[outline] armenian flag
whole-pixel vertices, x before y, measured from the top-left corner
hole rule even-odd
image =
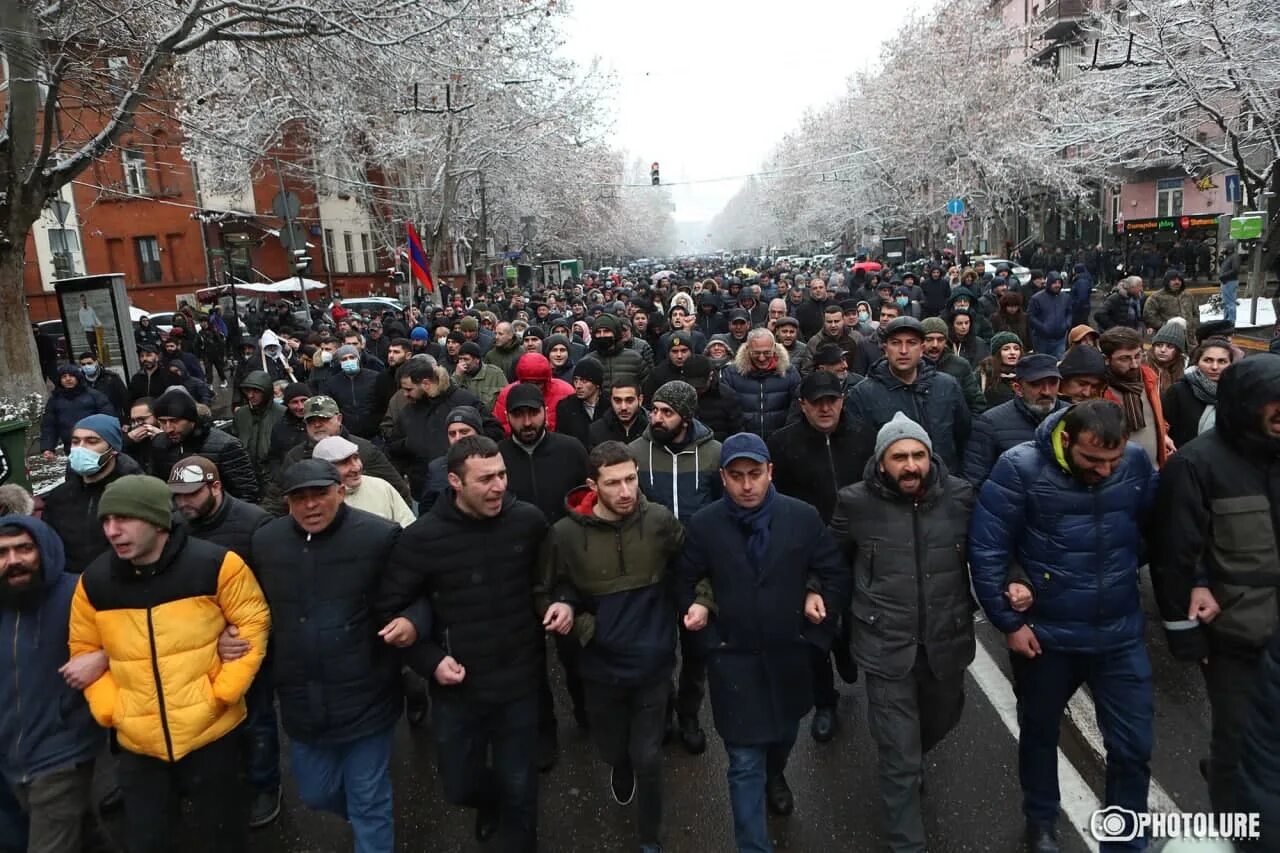
[[[427,292],[434,292],[435,288],[431,275],[429,261],[418,234],[412,223],[407,223],[408,253],[412,276],[422,285]]]

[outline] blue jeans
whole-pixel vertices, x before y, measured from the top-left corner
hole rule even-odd
[[[725,743],[729,764],[727,775],[734,823],[735,842],[739,853],[772,853],[773,847],[769,837],[765,801],[766,784],[769,778],[782,774],[796,739],[799,724],[797,720],[786,740],[771,744],[740,746]]]
[[[1054,340],[1033,337],[1033,342],[1034,348],[1037,353],[1050,355],[1059,359],[1065,354],[1066,342],[1065,337]]]
[[[280,749],[271,664],[271,650],[246,694],[247,714],[245,725],[248,742],[246,779],[256,791],[275,792],[280,786]]]
[[[309,808],[332,812],[349,821],[352,827],[356,853],[391,853],[394,849],[394,821],[390,763],[393,728],[343,744],[313,745],[291,741],[291,764],[301,799]]]
[[[1223,304],[1223,319],[1234,324],[1237,316],[1237,299],[1239,280],[1232,280],[1230,281],[1222,282],[1220,288]]]
[[[1052,827],[1057,819],[1060,799],[1057,766],[1057,751],[1061,717],[1070,698],[1083,683],[1089,685],[1106,749],[1105,806],[1120,806],[1136,812],[1148,811],[1149,762],[1153,739],[1153,694],[1151,665],[1145,648],[1139,641],[1129,647],[1098,654],[1072,653],[1045,649],[1033,660],[1011,653],[1020,720],[1019,771],[1024,800],[1023,809],[1027,823]],[[1129,843],[1102,843],[1102,850],[1145,850],[1146,838],[1138,838]]]
[[[432,728],[437,750],[437,768],[446,801],[456,805],[488,809],[497,808],[499,816],[498,842],[494,849],[531,852],[537,850],[537,795],[538,783],[536,765],[539,713],[538,691],[506,703],[488,703],[435,695],[432,704]],[[491,751],[492,765],[486,760]]]

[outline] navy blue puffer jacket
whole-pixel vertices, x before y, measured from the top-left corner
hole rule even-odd
[[[1030,624],[1043,648],[1072,652],[1096,653],[1114,650],[1143,640],[1144,619],[1139,592],[1138,568],[1143,561],[1142,524],[1154,500],[1158,476],[1144,450],[1130,442],[1117,469],[1100,484],[1091,488],[1076,480],[1061,461],[1060,425],[1067,408],[1049,415],[1037,430],[1035,442],[1019,445],[1002,456],[981,489],[971,523],[969,545],[972,580],[977,597],[992,623],[1006,634]],[[1012,610],[1003,594],[1011,565],[1016,563],[1024,569],[1035,595],[1033,607],[1021,615]]]
[[[867,419],[877,431],[900,411],[925,429],[932,441],[934,453],[939,456],[951,471],[960,471],[963,454],[971,427],[970,411],[959,384],[951,375],[939,372],[925,360],[920,361],[916,381],[909,385],[904,384],[892,373],[886,360],[882,358],[871,367],[866,380],[855,386],[848,398],[851,413]]]
[[[789,357],[779,348],[780,353],[778,366],[775,370],[766,372],[750,369],[744,370],[737,364],[727,366],[721,371],[720,380],[722,390],[730,391],[737,396],[743,415],[743,425],[745,430],[765,438],[784,426],[793,401],[798,395],[800,379],[796,369],[789,364]]]
[[[977,489],[981,486],[1002,454],[1017,445],[1034,439],[1036,429],[1043,419],[1019,397],[988,410],[974,420],[972,432],[965,448],[963,477]],[[1066,408],[1067,404],[1060,399],[1054,410]]]

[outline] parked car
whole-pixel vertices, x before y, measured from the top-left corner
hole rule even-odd
[[[359,297],[341,300],[343,307],[354,314],[359,314],[367,309],[374,316],[380,317],[385,310],[402,311],[404,306],[398,300],[387,297]],[[333,323],[330,305],[330,309],[326,309],[325,316],[328,322]]]
[[[1031,280],[1031,269],[1006,259],[992,257],[978,256],[971,259],[971,263],[981,259],[991,272],[1001,264],[1007,264],[1013,277],[1014,277],[1024,286],[1029,284]]]

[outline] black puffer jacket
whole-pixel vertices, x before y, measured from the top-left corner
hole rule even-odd
[[[765,438],[785,425],[791,405],[798,393],[800,380],[795,368],[788,365],[766,372],[748,368],[744,374],[735,363],[723,368],[720,374],[721,390],[735,394],[743,413],[744,429]]]
[[[477,396],[469,391],[451,384],[449,390],[436,397],[408,403],[398,413],[388,445],[388,453],[403,470],[408,470],[412,494],[421,494],[426,481],[427,467],[431,460],[446,453],[448,449],[447,427],[446,420],[450,411],[461,406],[471,407],[481,414],[485,428],[484,433],[496,441],[503,438],[503,429],[489,414]]]
[[[639,351],[623,348],[614,353],[606,355],[594,350],[584,358],[597,361],[601,365],[603,373],[603,382],[601,386],[602,401],[607,402],[612,388],[616,385],[627,385],[638,388],[642,388],[649,372]]]
[[[960,470],[961,459],[970,430],[970,411],[962,395],[960,386],[950,375],[937,372],[926,360],[920,362],[915,383],[904,385],[890,370],[887,360],[881,359],[872,368],[867,380],[855,386],[849,398],[854,414],[864,416],[877,431],[900,411],[925,429],[932,441],[934,451],[951,470]]]
[[[110,548],[97,515],[98,503],[105,488],[120,477],[144,473],[139,464],[126,454],[117,454],[113,471],[101,480],[87,484],[82,477],[68,471],[64,481],[44,496],[44,509],[42,520],[54,529],[64,544],[66,555],[65,571],[80,573],[95,559]]]
[[[603,417],[592,423],[588,432],[587,448],[591,449],[606,441],[617,441],[628,444],[641,436],[648,426],[648,416],[644,409],[638,409],[637,414],[629,428],[622,424],[610,406]]]
[[[425,514],[403,531],[385,570],[375,607],[380,616],[392,616],[424,596],[429,600],[432,616],[431,632],[407,650],[407,660],[414,670],[430,681],[433,694],[443,697],[500,704],[530,695],[538,689],[542,676],[544,640],[540,614],[534,614],[533,587],[539,550],[548,528],[541,511],[508,493],[501,512],[493,518],[476,518],[458,510],[455,497],[446,494]],[[442,686],[433,678],[436,667],[448,654],[466,669],[466,678],[458,685]]]
[[[866,421],[843,412],[832,434],[825,434],[812,427],[804,417],[773,434],[767,441],[774,467],[774,482],[779,492],[802,500],[816,508],[824,522],[829,522],[835,507],[839,490],[861,480],[867,461],[873,456],[876,434]]]
[[[309,535],[291,517],[277,518],[258,530],[251,545],[258,565],[254,568],[271,609],[273,672],[282,725],[291,738],[310,744],[342,744],[392,727],[400,713],[399,658],[377,633],[387,620],[376,619],[372,604],[401,530],[398,525],[371,514],[342,505],[327,530]]]
[[[976,605],[971,595],[967,562],[967,532],[976,494],[966,482],[948,474],[945,465],[934,454],[923,499],[915,502],[884,481],[875,458],[868,461],[863,482],[842,489],[830,527],[853,570],[854,590],[852,598],[854,655],[861,667],[884,678],[906,677],[915,663],[917,646],[923,642],[931,670],[939,679],[962,672],[975,656],[973,617]]]
[[[723,442],[727,437],[744,430],[744,420],[740,402],[737,396],[721,386],[719,378],[713,375],[706,390],[699,393],[695,417],[711,430],[715,440]]]
[[[257,571],[253,554],[252,541],[257,530],[272,519],[271,515],[260,507],[224,494],[221,505],[214,513],[202,519],[186,520],[179,513],[175,513],[175,522],[185,524],[190,535],[195,538],[211,542],[232,551],[244,560],[251,570]]]
[[[357,374],[349,375],[340,370],[327,376],[320,382],[318,393],[331,397],[336,401],[343,416],[343,423],[350,432],[365,438],[376,436],[378,424],[378,372],[362,368]]]
[[[251,461],[243,445],[235,437],[203,422],[198,422],[185,440],[178,444],[172,443],[166,435],[158,435],[153,439],[150,469],[151,474],[165,480],[174,466],[181,458],[196,454],[206,457],[217,466],[224,490],[234,496],[251,503],[258,503],[260,495],[259,484]]]
[[[1000,455],[1012,447],[1035,438],[1035,431],[1044,417],[1031,410],[1020,397],[989,409],[974,420],[971,434],[965,449],[963,478],[975,488],[979,488],[989,475]],[[1059,400],[1053,411],[1067,407],[1067,402]]]
[[[1180,447],[1161,470],[1155,518],[1160,519],[1161,536],[1153,537],[1152,578],[1173,654],[1185,660],[1201,660],[1207,650],[1227,649],[1256,655],[1280,626],[1280,440],[1263,433],[1261,407],[1276,398],[1280,387],[1280,355],[1259,354],[1230,366],[1219,381],[1216,426]],[[1192,586],[1205,583],[1223,609],[1210,624],[1186,622]]]
[[[104,414],[118,418],[118,412],[105,395],[88,387],[79,368],[64,367],[59,369],[59,380],[63,374],[76,375],[77,385],[70,390],[58,387],[51,393],[42,417],[40,446],[42,451],[53,451],[61,444],[69,453],[71,434],[76,423],[85,417],[96,414]]]
[[[559,520],[566,512],[565,500],[570,491],[585,484],[587,472],[587,453],[582,444],[569,436],[546,432],[531,451],[510,438],[500,441],[499,447],[507,467],[508,490],[519,499],[533,504],[541,511],[549,524]]]

